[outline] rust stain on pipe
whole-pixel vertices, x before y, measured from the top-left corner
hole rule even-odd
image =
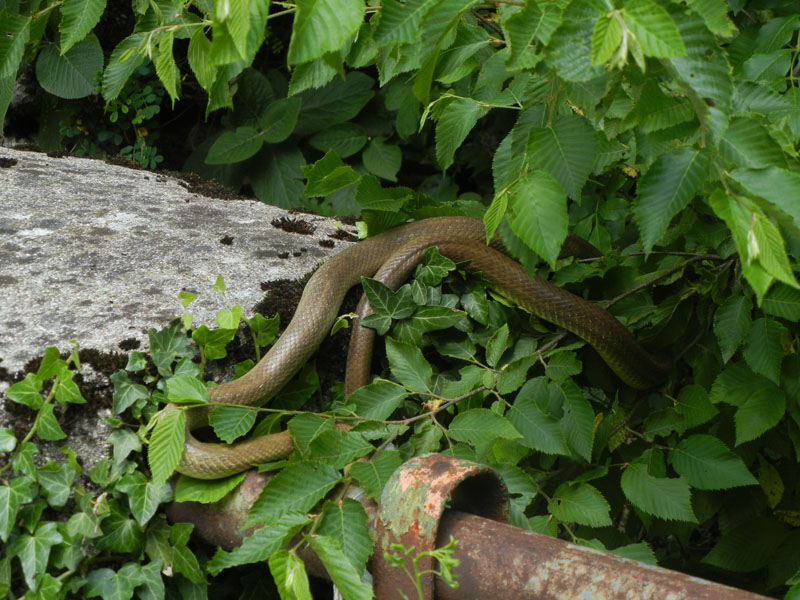
[[[442,517],[436,546],[444,546],[452,535],[460,542],[454,556],[461,561],[455,572],[460,587],[454,590],[437,579],[435,598],[442,600],[496,599],[531,600],[757,600],[766,597],[684,574],[613,555],[454,510],[448,510]]]

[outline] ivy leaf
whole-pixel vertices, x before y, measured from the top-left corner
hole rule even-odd
[[[30,502],[34,497],[32,493],[33,479],[26,477],[17,477],[0,486],[0,541],[7,543],[12,529],[16,522],[19,508],[24,504]]]
[[[744,296],[730,296],[715,312],[713,328],[722,354],[723,362],[727,363],[744,341],[751,322],[752,302]]]
[[[630,465],[623,471],[621,479],[621,489],[630,502],[637,508],[648,514],[661,519],[682,521],[697,523],[691,504],[691,497],[689,485],[685,480],[672,478],[656,477],[648,473],[647,466],[639,461]]]
[[[179,464],[183,453],[185,437],[186,414],[181,410],[171,410],[163,413],[152,432],[148,449],[148,460],[154,485],[161,486],[168,478]]]
[[[0,452],[12,452],[16,447],[17,443],[17,439],[12,430],[6,427],[0,427]]]
[[[24,379],[10,386],[6,392],[8,398],[17,403],[27,406],[33,410],[39,410],[43,403],[41,392],[43,380],[34,373],[27,373]]]
[[[610,513],[610,506],[599,490],[587,483],[579,483],[575,485],[564,483],[559,486],[548,505],[548,511],[560,521],[574,523],[591,527],[603,527],[611,525]]]
[[[304,535],[304,537],[321,561],[334,584],[340,591],[343,597],[354,600],[371,600],[373,596],[372,585],[363,582],[358,572],[350,562],[336,539],[323,535]]]
[[[213,428],[215,433],[220,439],[229,444],[249,431],[255,422],[257,412],[252,406],[231,405],[215,406],[209,413],[209,423]]]
[[[46,572],[49,558],[52,547],[63,542],[63,537],[57,530],[57,523],[48,521],[38,524],[33,534],[23,534],[16,538],[10,545],[8,551],[10,556],[18,558],[22,567],[24,579],[29,589],[36,589],[35,579],[37,575]]]
[[[708,155],[703,151],[687,146],[682,146],[659,156],[639,183],[637,189],[637,199],[633,212],[642,235],[642,241],[645,251],[649,252],[665,233],[672,218],[687,206],[701,187],[706,177],[709,163]]]
[[[551,127],[531,127],[527,147],[530,165],[547,172],[555,178],[570,197],[579,202],[581,198],[581,191],[593,167],[598,144],[596,131],[582,118],[572,115],[563,115],[554,119]]]
[[[624,5],[623,16],[626,23],[640,44],[645,55],[659,58],[680,57],[685,55],[686,51],[677,26],[665,9],[651,0],[627,0]]]
[[[453,439],[471,444],[478,447],[489,445],[499,438],[506,439],[517,439],[523,437],[518,430],[505,418],[487,409],[478,408],[461,412],[454,418],[450,425],[448,434]]]
[[[387,356],[392,374],[404,386],[413,392],[423,394],[431,393],[432,367],[424,358],[419,348],[403,342],[387,337],[385,341]]]
[[[96,544],[99,549],[120,553],[132,553],[140,549],[144,540],[143,530],[134,519],[129,518],[127,510],[123,510],[116,501],[110,501],[109,506],[111,510],[102,523],[103,536],[96,540]]]
[[[43,440],[55,441],[63,439],[67,437],[54,416],[54,408],[52,404],[43,404],[39,411],[39,422],[37,430],[37,436]]]
[[[353,463],[350,467],[350,473],[358,482],[368,496],[379,502],[385,484],[394,472],[403,462],[399,452],[396,450],[384,450],[367,462],[359,462]]]
[[[283,515],[289,513],[307,512],[339,482],[341,477],[338,471],[329,465],[311,461],[301,461],[288,466],[278,473],[267,485],[251,509],[245,526],[250,526],[261,523],[271,526]]]
[[[755,477],[750,473],[740,457],[735,454],[721,441],[717,438],[709,435],[695,435],[682,440],[670,454],[669,459],[676,472],[695,488],[705,490],[716,490],[757,484]]]
[[[37,478],[42,488],[49,505],[54,508],[61,508],[65,505],[71,494],[71,487],[76,475],[76,471],[67,464],[58,464],[50,460],[46,465],[38,470],[37,474]]]
[[[511,228],[522,240],[554,269],[563,242],[567,235],[568,221],[566,194],[557,180],[545,171],[537,170],[521,178],[508,189],[508,197],[510,201],[510,212],[506,215]]]

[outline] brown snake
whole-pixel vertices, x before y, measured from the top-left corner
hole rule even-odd
[[[437,246],[443,255],[456,261],[471,260],[470,268],[481,272],[496,290],[539,317],[575,333],[592,345],[614,372],[626,383],[638,389],[650,388],[665,377],[666,365],[646,352],[627,329],[607,311],[537,277],[531,278],[517,262],[485,244],[485,232],[482,220],[464,217],[438,217],[404,225],[358,243],[332,257],[317,270],[306,286],[293,318],[282,335],[253,369],[240,378],[209,389],[210,403],[261,405],[274,397],[314,353],[330,330],[346,292],[363,277],[376,276],[392,287],[399,286],[430,246]],[[259,437],[229,445],[220,445],[198,442],[190,432],[207,424],[207,408],[187,409],[185,448],[178,471],[196,478],[213,479],[237,473],[259,463],[282,458],[291,453],[294,447],[289,431]],[[346,395],[368,382],[373,331],[355,324],[348,359]],[[503,246],[496,237],[492,246]],[[361,313],[367,310],[362,302]]]

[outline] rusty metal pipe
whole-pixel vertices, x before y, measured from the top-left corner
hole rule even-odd
[[[440,522],[436,547],[445,546],[451,535],[460,543],[453,556],[462,562],[454,571],[460,587],[453,589],[437,578],[435,584],[435,597],[439,600],[493,599],[498,600],[583,600],[758,600],[766,597],[684,574],[569,543],[558,539],[524,530],[482,517],[454,510],[446,510]]]

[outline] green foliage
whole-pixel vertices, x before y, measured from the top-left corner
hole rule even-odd
[[[146,125],[166,94],[175,105],[200,89],[215,127],[185,165],[280,207],[362,216],[359,228],[370,236],[405,220],[452,214],[483,216],[489,236],[499,231],[507,248],[532,272],[550,270],[555,283],[605,305],[649,347],[676,360],[667,382],[649,392],[636,392],[616,382],[580,341],[565,341],[448,260],[430,251],[413,282],[393,291],[369,279],[363,284],[376,312],[364,322],[386,337],[381,376],[345,401],[334,394],[319,417],[297,411],[319,385],[311,367],[270,410],[216,409],[210,420],[221,440],[289,426],[298,449],[267,487],[250,520],[265,524],[233,552],[219,552],[202,567],[213,576],[239,565],[267,559],[280,596],[309,596],[304,567],[287,541],[302,533],[348,598],[368,594],[360,578],[371,546],[364,532],[365,518],[340,493],[353,480],[377,501],[391,472],[407,457],[436,450],[495,465],[511,491],[513,524],[769,593],[797,595],[797,465],[800,460],[800,361],[797,354],[800,287],[795,276],[800,249],[798,39],[799,20],[792,2],[530,0],[496,4],[418,0],[373,3],[327,0],[274,4],[245,0],[220,5],[133,3],[134,29],[99,56],[96,28],[105,6],[97,0],[6,5],[0,13],[0,114],[5,112],[17,74],[34,61],[39,85],[62,98],[100,91],[113,121]],[[179,325],[151,335],[151,354],[132,356],[127,369],[114,375],[114,409],[150,426],[150,480],[130,466],[95,474],[112,495],[103,499],[99,551],[132,554],[80,582],[91,594],[134,593],[133,581],[159,581],[157,573],[171,563],[183,595],[203,589],[205,574],[188,559],[183,530],[151,525],[162,483],[178,461],[183,433],[181,409],[155,415],[153,398],[191,404],[208,400],[200,380],[208,361],[223,358],[242,320],[255,341],[254,360],[274,338],[279,323],[230,307],[219,315],[219,328],[193,327],[190,313],[182,316],[200,357]],[[57,522],[38,518],[44,505],[57,509],[67,494],[82,502],[62,467],[33,468],[31,441],[0,430],[0,451],[10,453],[13,478],[2,481],[0,524],[14,554],[0,557],[0,577],[11,570],[17,588],[28,577],[42,591],[66,584],[52,568],[55,551],[71,541]],[[49,398],[71,402],[78,398],[64,369],[28,374],[8,395],[37,413],[34,430],[42,440],[63,437]],[[179,482],[180,497],[214,502],[235,486],[239,476],[220,483]],[[606,256],[573,260],[559,256],[569,230],[592,242]],[[114,143],[154,166],[153,142],[110,130]],[[137,444],[121,435],[116,440],[114,465],[126,465]],[[159,85],[135,86],[145,67]],[[99,516],[79,517],[88,532]]]

